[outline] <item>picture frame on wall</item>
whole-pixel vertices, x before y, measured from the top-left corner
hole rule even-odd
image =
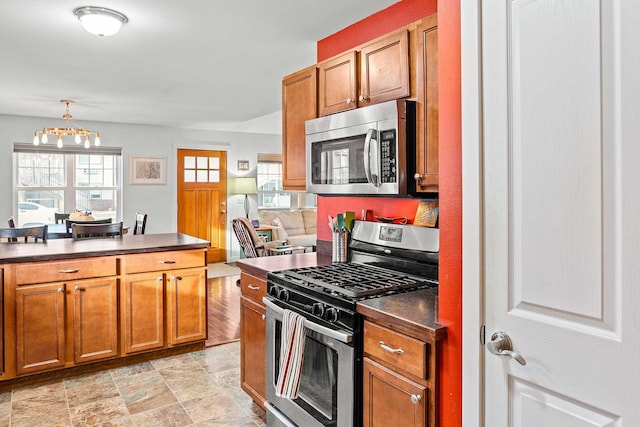
[[[247,160],[238,160],[237,163],[237,170],[240,171],[248,171],[249,169],[249,161]]]
[[[130,158],[130,178],[129,183],[132,184],[147,185],[166,184],[167,175],[166,166],[166,156],[138,156],[132,155]]]

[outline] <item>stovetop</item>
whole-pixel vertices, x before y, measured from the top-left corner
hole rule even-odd
[[[428,230],[423,227],[355,221],[349,246],[351,262],[268,272],[267,279],[269,298],[277,302],[283,308],[293,309],[316,321],[352,330],[357,326],[356,303],[366,299],[438,286],[437,256],[438,242],[438,230]]]
[[[330,265],[292,269],[274,273],[280,280],[321,293],[346,299],[358,300],[370,296],[423,287],[437,286],[437,282],[425,278],[387,269],[356,263],[338,263]]]

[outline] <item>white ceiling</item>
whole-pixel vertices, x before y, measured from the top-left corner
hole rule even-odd
[[[316,42],[392,4],[393,0],[237,0],[223,2],[212,0],[0,0],[0,114],[60,118],[65,110],[59,99],[72,99],[77,102],[70,109],[76,123],[84,120],[172,126],[199,129],[218,129],[229,123],[243,122],[281,111],[281,77],[316,62]],[[112,8],[126,14],[130,21],[119,34],[109,37],[99,37],[86,33],[72,12],[76,7],[88,5]]]

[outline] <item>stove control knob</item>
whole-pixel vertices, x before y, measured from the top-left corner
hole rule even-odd
[[[280,288],[282,289],[279,289],[277,296],[278,299],[285,302],[289,300],[289,291],[286,289]]]
[[[275,298],[279,297],[278,296],[278,292],[279,288],[278,287],[274,285],[269,290],[269,295],[270,295]]]
[[[331,323],[335,323],[338,319],[338,311],[336,308],[330,307],[325,310],[325,314],[324,315],[326,320]]]
[[[314,303],[311,310],[312,314],[316,316],[321,317],[324,315],[325,309],[324,305],[321,303]]]

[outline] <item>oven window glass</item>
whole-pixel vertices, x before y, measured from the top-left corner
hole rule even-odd
[[[358,136],[327,141],[316,142],[312,144],[312,154],[311,179],[314,184],[341,184],[366,183],[367,180],[364,168],[364,147],[365,135],[358,135]]]
[[[298,397],[295,402],[308,413],[325,424],[329,421],[337,420],[337,394],[338,360],[337,352],[312,337],[314,332],[307,331],[305,343],[303,365]],[[276,337],[275,344],[276,362],[275,366],[276,370],[275,379],[279,374],[281,336],[281,322],[276,320]]]

